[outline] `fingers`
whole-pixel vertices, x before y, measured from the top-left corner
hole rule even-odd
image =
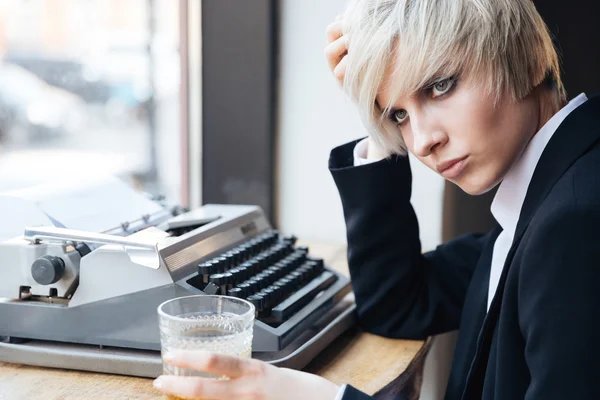
[[[163,356],[164,361],[169,364],[174,366],[206,372],[218,375],[224,375],[231,378],[236,378],[245,375],[249,375],[260,374],[266,366],[261,361],[236,357],[196,350],[187,350],[185,351],[173,351],[168,353]]]
[[[345,55],[347,54],[347,38],[343,36],[328,45],[325,49],[325,54],[330,70],[334,71],[337,66]]]
[[[233,398],[233,393],[236,392],[235,387],[236,383],[229,381],[222,381],[206,378],[162,375],[154,381],[154,387],[164,393],[172,395],[180,398],[189,399],[223,400]]]
[[[335,68],[333,72],[334,75],[340,85],[343,86],[346,69],[347,61],[347,57],[343,57],[336,67]]]
[[[343,24],[341,19],[335,19],[337,20],[327,26],[326,31],[327,39],[328,43],[330,43],[336,40],[342,36],[343,35],[342,30]]]
[[[328,26],[326,31],[328,43],[325,49],[325,54],[330,71],[332,71],[336,79],[341,86],[343,86],[344,78],[346,72],[348,48],[348,40],[347,36],[343,35],[343,21],[341,16],[338,16],[335,21]]]
[[[165,393],[184,398],[198,398],[216,400],[259,398],[254,395],[260,392],[267,372],[268,365],[260,361],[213,353],[189,350],[190,351],[173,351],[165,354],[163,358],[166,363],[174,366],[201,371],[217,375],[222,375],[232,378],[231,380],[219,380],[207,378],[174,376],[162,375],[154,381],[154,386]]]

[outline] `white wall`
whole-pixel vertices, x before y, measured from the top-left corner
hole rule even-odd
[[[344,8],[346,0],[281,0],[281,7],[279,63],[280,68],[278,121],[277,208],[277,219],[281,230],[285,233],[295,233],[299,238],[331,242],[345,242],[345,228],[339,196],[327,167],[329,152],[335,146],[366,135],[353,104],[345,96],[328,70],[324,55],[326,41],[325,28]],[[413,170],[413,203],[419,220],[423,249],[430,249],[440,242],[443,179],[411,158]]]

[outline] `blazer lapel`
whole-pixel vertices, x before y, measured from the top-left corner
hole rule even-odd
[[[527,192],[516,229],[515,238],[522,236],[537,209],[559,179],[576,161],[600,140],[600,96],[595,96],[573,111],[561,124],[546,147],[537,165]]]
[[[573,164],[578,159],[600,140],[600,96],[595,96],[570,113],[558,128],[544,150],[536,167],[525,198],[517,225],[513,242],[507,256],[496,292],[489,309],[478,337],[476,353],[470,368],[462,399],[481,399],[485,376],[493,334],[499,314],[507,275],[520,241],[536,211],[558,180]]]

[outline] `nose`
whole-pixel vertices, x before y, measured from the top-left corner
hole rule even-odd
[[[448,140],[447,136],[443,130],[436,124],[429,124],[425,121],[423,119],[415,121],[415,117],[411,121],[413,136],[414,146],[413,150],[416,156],[421,157],[427,157],[439,147],[442,147]]]

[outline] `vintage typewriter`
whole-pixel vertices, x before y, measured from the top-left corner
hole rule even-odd
[[[250,300],[257,308],[257,317],[254,328],[253,357],[281,366],[298,369],[303,367],[334,339],[354,324],[354,307],[349,280],[326,266],[322,259],[313,256],[307,247],[299,246],[294,236],[283,236],[273,230],[259,206],[206,205],[189,211],[174,207],[161,206],[153,212],[120,224],[117,228],[96,232],[49,226],[26,227],[23,234],[0,242],[0,361],[43,366],[152,377],[161,374],[160,343],[156,309],[161,302],[177,297],[201,294],[224,294]]]

